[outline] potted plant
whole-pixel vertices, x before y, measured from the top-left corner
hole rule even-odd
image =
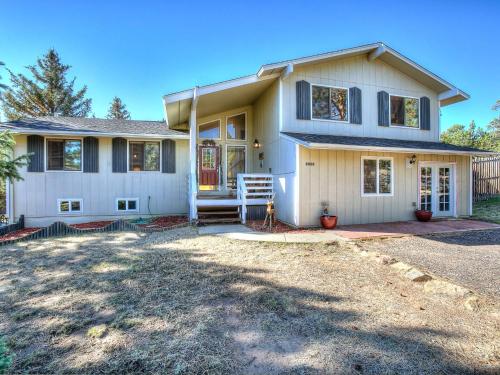
[[[425,222],[430,221],[432,217],[432,211],[419,209],[421,210],[415,210],[415,214],[417,218],[418,221]]]
[[[328,211],[328,203],[324,202],[322,202],[323,209],[322,210],[322,214],[320,218],[320,220],[321,224],[324,229],[333,229],[336,227],[337,223],[337,216],[333,215],[330,215]]]

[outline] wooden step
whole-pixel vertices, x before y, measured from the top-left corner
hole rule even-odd
[[[198,224],[204,224],[223,223],[240,223],[241,221],[242,220],[238,217],[239,218],[209,218],[205,219],[199,218],[198,220]]]
[[[198,216],[202,215],[206,216],[215,215],[239,215],[239,211],[235,210],[236,211],[198,211]]]

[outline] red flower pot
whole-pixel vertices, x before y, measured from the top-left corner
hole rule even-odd
[[[320,220],[321,224],[324,229],[333,229],[336,227],[337,223],[337,216],[331,215],[322,215],[320,218]]]
[[[432,216],[432,211],[422,210],[416,210],[415,213],[416,216],[419,221],[424,222],[431,220]]]

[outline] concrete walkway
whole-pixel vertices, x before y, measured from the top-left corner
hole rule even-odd
[[[322,242],[345,241],[346,239],[337,235],[332,231],[323,231],[319,234],[315,230],[298,232],[280,233],[270,233],[254,231],[246,226],[239,224],[233,225],[212,225],[198,228],[199,235],[217,235],[225,238],[249,241],[281,242],[294,243],[317,243]]]
[[[251,241],[282,242],[293,243],[314,243],[355,240],[375,238],[402,237],[416,235],[423,235],[441,233],[447,233],[464,232],[476,230],[500,229],[500,225],[491,223],[472,220],[442,220],[424,223],[416,221],[374,224],[368,224],[345,226],[341,226],[334,230],[313,229],[309,230],[294,230],[283,233],[271,233],[255,231],[248,227],[240,224],[224,225],[211,225],[198,228],[199,235],[216,235],[232,239]]]

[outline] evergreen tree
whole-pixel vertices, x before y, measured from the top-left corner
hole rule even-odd
[[[0,91],[7,88],[8,87],[4,84],[3,84],[0,82]],[[3,66],[5,66],[5,62],[4,64],[1,60],[0,63],[0,69]],[[2,77],[0,74],[0,80],[1,82]]]
[[[24,155],[16,157],[13,157],[15,143],[14,139],[12,135],[9,131],[2,131],[0,134],[0,181],[4,181],[8,178],[12,180],[18,180],[22,179],[17,169],[25,165],[29,162],[30,155]]]
[[[66,75],[71,67],[62,63],[58,54],[54,49],[50,49],[45,56],[37,60],[36,65],[26,67],[31,72],[33,80],[22,74],[15,74],[9,70],[12,87],[6,90],[2,99],[4,112],[9,121],[23,117],[58,116],[86,117],[91,112],[91,99],[85,97],[87,89],[86,85],[80,90],[74,91],[75,77],[68,82]]]
[[[111,103],[107,116],[108,119],[124,119],[128,120],[132,118],[131,117],[130,114],[126,108],[126,106],[119,97],[114,97]]]

